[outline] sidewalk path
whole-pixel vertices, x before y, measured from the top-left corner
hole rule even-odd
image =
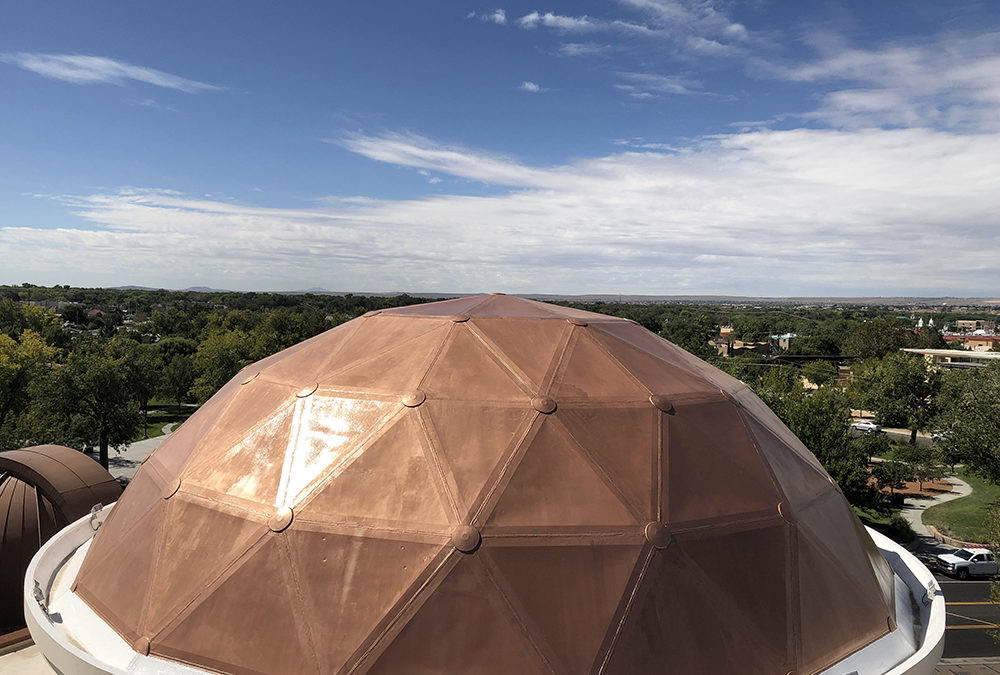
[[[900,513],[910,524],[917,536],[917,547],[913,550],[914,554],[926,564],[933,565],[934,559],[938,554],[952,552],[954,548],[941,543],[930,534],[922,520],[923,512],[929,507],[972,494],[972,487],[966,482],[955,476],[948,476],[944,479],[954,487],[951,492],[925,497],[910,497],[906,498]]]
[[[116,478],[132,479],[142,461],[166,439],[177,424],[170,424],[165,427],[165,433],[160,436],[136,442],[130,445],[120,453],[113,451],[109,451],[109,471]]]

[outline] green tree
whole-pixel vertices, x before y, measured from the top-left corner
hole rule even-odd
[[[252,345],[249,334],[241,330],[226,331],[216,330],[208,335],[199,345],[194,357],[194,364],[197,375],[191,392],[201,403],[207,400],[242,368],[252,362],[251,353]]]
[[[1000,363],[993,363],[984,368],[951,371],[947,373],[936,401],[940,410],[937,422],[944,435],[940,444],[948,463],[964,463],[969,470],[994,483],[1000,484]]]
[[[943,477],[944,473],[941,455],[933,449],[915,445],[897,446],[890,454],[890,458],[907,466],[911,479],[918,481],[918,489],[922,491],[923,483]]]
[[[890,495],[894,494],[894,490],[904,488],[905,482],[911,479],[913,475],[909,466],[903,462],[895,461],[884,461],[876,463],[873,467],[872,474],[880,491],[881,490],[889,489]]]
[[[48,345],[37,332],[30,329],[24,329],[16,340],[5,333],[0,333],[0,450],[14,449],[22,446],[24,439],[21,434],[22,418],[30,404],[29,391],[34,380],[45,375],[50,365],[56,358],[58,350]]]
[[[160,381],[160,393],[170,400],[175,402],[179,410],[182,403],[186,401],[195,382],[195,370],[193,360],[190,356],[178,354],[173,357],[168,364],[164,367]]]
[[[837,369],[835,365],[827,361],[821,360],[807,362],[802,368],[801,375],[811,382],[819,386],[823,385],[834,380],[837,375]]]
[[[136,367],[138,358],[135,341],[119,338],[104,340],[87,336],[79,341],[62,366],[53,369],[49,377],[42,379],[34,392],[36,419],[43,422],[42,427],[50,437],[79,446],[98,446],[101,466],[108,467],[108,449],[124,446],[135,436],[142,423],[137,390],[142,374]]]
[[[908,340],[912,332],[908,322],[888,316],[878,316],[868,321],[856,322],[844,342],[843,349],[846,354],[867,358],[880,358],[901,348],[907,346]]]
[[[910,443],[915,444],[918,431],[928,429],[937,414],[935,398],[941,386],[941,373],[930,367],[924,358],[901,352],[895,352],[882,359],[869,360],[854,369],[849,387],[857,408],[873,411],[883,424],[904,426],[911,430]]]

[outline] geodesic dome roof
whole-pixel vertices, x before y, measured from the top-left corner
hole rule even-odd
[[[94,539],[76,581],[76,593],[140,652],[223,672],[520,673],[817,672],[894,629],[893,573],[821,465],[746,386],[630,321],[502,295],[487,295],[369,313],[242,370],[147,459]]]

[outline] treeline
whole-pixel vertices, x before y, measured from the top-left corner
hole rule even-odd
[[[904,469],[915,475],[930,475],[920,468],[961,461],[993,481],[999,481],[1000,368],[940,373],[929,370],[924,360],[898,351],[905,346],[944,347],[937,329],[914,330],[914,321],[895,308],[764,308],[693,305],[607,303],[564,303],[588,310],[630,318],[749,384],[808,446],[855,503],[878,503],[884,488],[893,489]],[[179,406],[206,401],[242,367],[372,310],[429,301],[404,295],[388,297],[185,292],[0,286],[0,450],[50,442],[99,450],[105,464],[108,451],[134,439],[151,400]],[[732,326],[734,339],[754,340],[781,333],[798,333],[787,354],[841,357],[855,366],[849,386],[837,380],[837,367],[826,360],[807,361],[799,368],[757,354],[723,360],[708,343],[724,324]],[[917,430],[943,430],[945,438],[930,451],[890,450],[883,436],[849,437],[850,409],[871,410],[883,424]],[[873,456],[889,457],[891,461],[879,467],[874,480],[868,478],[868,460]],[[924,313],[939,326],[957,315]],[[803,376],[819,387],[803,387]]]
[[[383,297],[171,292],[161,291],[19,287],[0,287],[0,451],[44,443],[58,443],[81,449],[97,449],[102,465],[108,466],[108,450],[133,441],[143,424],[143,413],[155,398],[176,405],[204,402],[243,367],[371,310],[413,304],[424,300],[407,296]]]

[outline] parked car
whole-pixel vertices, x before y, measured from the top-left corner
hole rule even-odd
[[[955,552],[937,555],[935,565],[936,569],[945,574],[955,576],[959,579],[964,580],[972,576],[992,576],[1000,573],[1000,566],[990,551],[982,548],[973,548],[969,549],[960,549]]]
[[[879,433],[882,429],[880,425],[870,421],[865,420],[863,421],[858,421],[854,422],[850,425],[850,429],[863,432],[864,433]]]
[[[949,436],[949,432],[935,432],[931,434],[931,439],[933,443],[944,441]]]

